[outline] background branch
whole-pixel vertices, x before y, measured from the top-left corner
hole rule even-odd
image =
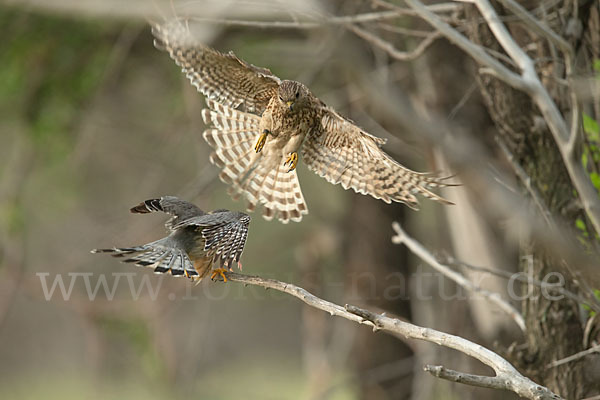
[[[405,244],[414,254],[433,268],[462,287],[472,292],[481,294],[485,299],[494,304],[511,317],[524,333],[526,329],[525,322],[520,312],[507,302],[502,299],[498,293],[493,293],[480,287],[469,280],[461,274],[442,264],[426,249],[418,242],[407,234],[401,227],[399,223],[395,222],[391,225],[397,235],[392,237],[392,242],[396,244]]]
[[[575,147],[581,128],[579,122],[579,109],[576,96],[572,95],[571,100],[572,113],[578,114],[573,116],[572,127],[569,129],[557,106],[540,80],[535,70],[533,61],[518,45],[499,18],[493,6],[486,0],[476,0],[475,3],[498,41],[509,55],[517,64],[522,72],[523,90],[530,95],[541,112],[552,134],[562,156],[565,166],[574,185],[578,192],[585,210],[593,225],[596,232],[600,234],[600,205],[597,192],[574,153]],[[536,27],[537,32],[559,46],[565,55],[565,59],[567,79],[570,77],[572,69],[570,58],[571,48],[564,40],[560,40],[540,23],[534,23],[535,19],[524,9],[508,1],[504,2],[510,7],[531,27]]]
[[[435,31],[431,32],[411,51],[400,51],[391,43],[372,33],[355,25],[348,25],[347,28],[366,41],[383,50],[395,59],[403,61],[412,60],[422,55],[425,51],[434,41],[443,35],[439,32]]]
[[[486,71],[511,86],[528,94],[540,110],[551,132],[558,147],[569,175],[581,199],[584,208],[597,233],[600,233],[600,203],[598,199],[598,194],[574,153],[576,140],[581,128],[576,122],[580,119],[574,115],[572,130],[568,129],[566,123],[556,105],[539,79],[535,71],[533,61],[516,43],[501,21],[491,4],[486,0],[480,0],[474,1],[496,38],[522,71],[521,75],[510,70],[497,60],[490,56],[482,47],[475,44],[455,29],[443,21],[438,15],[427,9],[425,5],[418,0],[406,0],[406,4],[410,6],[419,16],[440,32],[453,43],[469,54],[476,61],[484,66]],[[525,9],[515,9],[527,24],[532,24],[532,16],[524,17]],[[568,61],[569,52],[562,41],[556,42],[557,38],[553,36],[548,39],[557,43],[564,51]],[[536,24],[537,32],[547,34],[544,25]],[[573,111],[578,111],[577,100],[572,97],[572,103]],[[567,76],[572,68],[567,66]]]

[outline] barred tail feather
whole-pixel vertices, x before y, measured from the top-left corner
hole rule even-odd
[[[160,211],[164,211],[160,203],[160,199],[149,199],[142,202],[136,206],[132,207],[129,212],[136,213],[148,213]]]
[[[264,204],[263,217],[269,221],[275,217],[283,223],[287,223],[291,220],[295,222],[301,221],[303,215],[309,213],[301,191],[296,171],[292,171],[288,172],[288,167],[282,164],[275,168],[271,168],[271,164],[265,160],[259,164],[249,175],[240,190],[246,195],[249,202],[249,209],[254,209],[257,204]]]
[[[296,171],[287,172],[289,167],[284,166],[282,161],[274,168],[272,159],[265,158],[262,153],[257,154],[254,150],[254,145],[259,136],[259,129],[260,117],[228,107],[207,99],[208,109],[203,110],[202,115],[206,124],[212,124],[214,128],[208,129],[204,132],[203,137],[215,150],[210,157],[210,161],[222,169],[219,177],[223,182],[232,185],[230,193],[234,198],[244,194],[249,203],[248,210],[253,211],[258,203],[264,205],[263,216],[266,220],[270,220],[275,217],[284,223],[301,220],[303,215],[309,213],[301,192]]]
[[[124,248],[98,249],[92,250],[92,253],[107,253],[117,258],[120,258],[122,262],[135,264],[135,265],[153,268],[155,273],[170,273],[174,276],[183,276],[201,278],[186,253],[180,249],[166,246],[160,240],[146,245]]]

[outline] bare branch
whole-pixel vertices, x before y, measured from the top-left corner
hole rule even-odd
[[[500,297],[498,293],[493,293],[480,287],[464,277],[464,276],[446,265],[442,265],[433,255],[418,242],[409,236],[401,227],[399,223],[395,222],[391,225],[396,234],[392,239],[393,243],[406,245],[410,251],[433,268],[462,287],[472,292],[480,294],[491,303],[494,304],[509,315],[524,333],[526,331],[525,320],[518,310]]]
[[[454,2],[450,2],[446,3],[438,3],[425,6],[431,11],[437,13],[443,13],[445,12],[450,13],[458,10],[462,6]],[[389,9],[395,10],[401,8],[396,5],[383,0],[371,0],[371,3],[376,6],[384,8]]]
[[[579,115],[574,115],[570,131],[558,108],[541,82],[535,70],[533,61],[518,45],[499,19],[495,10],[488,0],[476,0],[475,3],[498,41],[508,54],[517,64],[522,72],[521,78],[524,84],[521,89],[530,95],[541,112],[552,134],[563,159],[565,166],[582,202],[583,206],[597,233],[600,233],[600,200],[596,190],[574,153],[576,143],[581,129],[579,121]],[[528,14],[526,10],[512,6],[528,24],[537,26],[538,30],[555,42],[557,37],[544,29],[542,23],[536,23],[532,16]],[[565,53],[565,61],[567,77],[568,79],[572,71],[570,46],[559,40],[557,44]],[[571,90],[572,113],[579,114],[578,102],[573,90]],[[419,0],[407,0],[408,3]]]
[[[537,213],[532,212],[531,207],[525,207],[526,200],[523,194],[507,190],[496,182],[498,176],[504,176],[499,166],[494,167],[494,174],[490,170],[490,165],[494,165],[490,152],[478,142],[458,133],[459,129],[451,124],[444,118],[429,110],[431,116],[423,117],[421,112],[417,111],[408,99],[393,88],[370,77],[360,77],[356,82],[364,95],[377,111],[377,115],[395,123],[416,137],[423,137],[444,148],[445,154],[455,169],[461,176],[461,180],[470,182],[469,186],[482,197],[481,211],[493,220],[498,218],[507,219],[516,222],[511,224],[509,231],[520,235],[524,232],[528,232],[552,255],[578,267],[577,275],[582,282],[588,282],[593,286],[600,286],[600,280],[597,273],[598,255],[582,252],[579,244],[574,241],[567,226],[553,231],[548,229],[546,221]]]
[[[496,142],[511,165],[515,173],[534,201],[539,210],[551,229],[556,229],[556,225],[552,218],[552,214],[543,201],[539,192],[532,184],[531,178],[517,161],[502,139],[497,136],[496,138]]]
[[[393,58],[404,61],[408,60],[412,60],[422,55],[427,48],[437,39],[443,35],[440,32],[436,31],[431,32],[426,38],[422,40],[416,48],[407,52],[398,50],[393,44],[366,30],[354,25],[348,25],[347,28],[366,41],[385,51]]]
[[[522,6],[513,0],[500,0],[498,1],[522,20],[522,21],[536,33],[541,36],[546,37],[565,53],[572,55],[573,53],[573,49],[571,45],[542,22],[538,20]]]
[[[475,3],[492,32],[500,44],[511,58],[514,60],[521,70],[522,78],[526,85],[535,85],[535,82],[538,81],[533,62],[514,40],[504,25],[500,20],[494,9],[487,0],[475,0]]]
[[[358,317],[348,312],[341,306],[321,299],[302,288],[295,285],[271,279],[267,279],[256,276],[252,276],[230,272],[225,272],[227,279],[236,282],[277,290],[281,292],[286,293],[298,298],[310,306],[311,306],[326,312],[333,316],[339,316],[358,323],[374,326],[373,324]]]
[[[600,344],[593,347],[577,353],[570,356],[553,362],[547,365],[546,368],[553,368],[570,362],[575,361],[581,358],[594,353],[600,353]]]
[[[382,22],[377,23],[377,27],[383,30],[390,32],[408,36],[423,37],[423,38],[427,37],[431,35],[432,31],[419,30],[411,29],[399,26],[392,25],[388,23]]]
[[[513,87],[521,90],[525,90],[525,83],[519,75],[507,68],[501,63],[489,55],[484,48],[475,44],[451,26],[443,21],[439,16],[432,12],[422,3],[418,0],[406,0],[405,2],[416,11],[418,15],[443,34],[446,38],[459,47],[481,64],[492,69],[495,73],[499,75],[498,77]]]
[[[228,26],[240,26],[266,28],[293,29],[314,29],[329,25],[343,25],[368,22],[383,21],[397,18],[403,16],[412,16],[416,15],[415,11],[410,9],[396,7],[390,11],[383,11],[341,16],[321,16],[304,20],[304,21],[296,19],[289,21],[262,21],[220,18],[197,16],[189,17],[190,20],[207,23],[211,23]],[[428,6],[426,7],[433,12],[447,12],[456,10],[457,4],[446,3]]]
[[[393,335],[426,341],[454,349],[472,357],[491,367],[496,373],[496,377],[488,377],[490,385],[483,387],[498,388],[512,391],[520,396],[530,399],[562,399],[545,387],[539,385],[522,375],[507,361],[499,355],[484,347],[461,337],[444,333],[433,329],[421,327],[398,319],[375,313],[351,305],[341,306],[322,299],[295,285],[271,279],[267,279],[230,272],[225,273],[227,280],[276,290],[296,297],[308,305],[327,312],[331,315],[339,316],[358,323],[372,326],[374,331],[381,330]]]
[[[600,233],[600,200],[597,192],[579,161],[574,155],[574,149],[577,137],[581,129],[576,119],[572,122],[571,133],[568,129],[567,125],[556,105],[540,81],[535,71],[533,62],[517,44],[502,23],[494,9],[487,0],[478,0],[474,1],[492,31],[502,46],[523,72],[521,76],[510,70],[488,54],[482,47],[475,44],[442,20],[439,16],[427,9],[420,0],[405,0],[406,4],[410,6],[419,16],[445,35],[448,39],[466,52],[478,62],[486,67],[486,71],[509,85],[530,95],[541,112],[552,134],[563,159],[565,166],[582,202],[583,206],[597,233]],[[578,111],[576,100],[573,106],[573,112]],[[389,4],[389,8],[395,7]]]
[[[423,370],[437,377],[454,382],[474,386],[492,388],[504,390],[510,390],[506,381],[498,380],[497,377],[492,377],[469,374],[457,371],[440,366],[426,365]]]
[[[323,23],[308,21],[265,21],[247,20],[223,18],[205,17],[196,16],[187,18],[192,21],[222,25],[227,26],[238,26],[249,27],[264,28],[287,29],[315,29],[323,26]]]
[[[489,385],[483,387],[498,388],[512,391],[523,397],[531,399],[558,399],[562,398],[546,388],[536,384],[519,373],[508,361],[486,348],[461,337],[418,326],[353,306],[347,304],[345,308],[352,313],[360,316],[363,320],[372,322],[377,328],[387,332],[393,332],[404,335],[406,337],[426,341],[457,350],[478,360],[492,368],[496,373],[496,377],[486,377]]]
[[[586,305],[596,312],[600,312],[600,304],[592,295],[590,299],[586,299],[568,290],[563,287],[536,279],[529,276],[523,276],[523,274],[516,274],[499,269],[476,266],[454,258],[450,256],[444,258],[445,263],[450,265],[463,267],[469,269],[477,271],[489,273],[501,277],[525,283],[536,286],[550,292],[556,292],[577,302],[577,303]]]

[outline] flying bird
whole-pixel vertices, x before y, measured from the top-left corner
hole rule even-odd
[[[193,204],[171,196],[159,198],[147,200],[130,209],[131,212],[144,214],[159,211],[172,215],[165,225],[170,233],[167,237],[144,245],[124,248],[98,249],[92,250],[92,253],[108,253],[129,263],[153,268],[156,273],[170,273],[174,276],[185,276],[197,282],[211,272],[211,279],[221,276],[226,283],[225,273],[235,262],[241,270],[240,259],[247,239],[250,217],[244,213],[221,209],[206,213]],[[212,269],[215,264],[219,267]]]
[[[387,140],[369,134],[349,119],[344,117],[313,95],[305,85],[297,81],[280,79],[265,68],[258,67],[238,58],[233,52],[223,53],[195,41],[187,26],[180,21],[153,26],[156,47],[167,52],[194,85],[206,98],[207,109],[201,111],[204,122],[213,125],[202,134],[204,138],[214,150],[210,157],[211,162],[221,168],[220,179],[231,185],[230,192],[234,198],[243,195],[248,201],[248,210],[253,211],[258,203],[263,206],[263,216],[269,220],[276,216],[281,222],[300,221],[308,211],[297,176],[296,169],[300,156],[307,167],[330,182],[389,203],[400,202],[416,210],[419,206],[416,194],[446,204],[453,204],[430,190],[434,187],[454,186],[429,173],[418,173],[399,164],[380,148]]]

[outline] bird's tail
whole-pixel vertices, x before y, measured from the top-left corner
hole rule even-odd
[[[155,273],[170,273],[174,276],[184,276],[195,279],[202,279],[210,269],[206,268],[200,268],[196,269],[186,253],[181,249],[168,245],[169,238],[165,238],[160,240],[140,246],[124,248],[98,249],[92,250],[92,253],[107,253],[117,258],[120,258],[122,262],[135,264],[135,265],[153,268]]]
[[[207,99],[208,109],[203,110],[202,115],[206,124],[212,124],[213,128],[207,129],[203,135],[205,139],[215,150],[210,157],[211,162],[223,169],[219,176],[222,181],[231,185],[230,193],[235,197],[243,194],[249,202],[248,210],[253,211],[258,203],[263,205],[263,217],[268,220],[277,217],[281,222],[300,221],[303,215],[309,213],[300,188],[296,170],[291,171],[281,162],[274,163],[262,153],[255,153],[254,146],[260,134],[259,129],[260,117],[255,115],[236,110]]]

